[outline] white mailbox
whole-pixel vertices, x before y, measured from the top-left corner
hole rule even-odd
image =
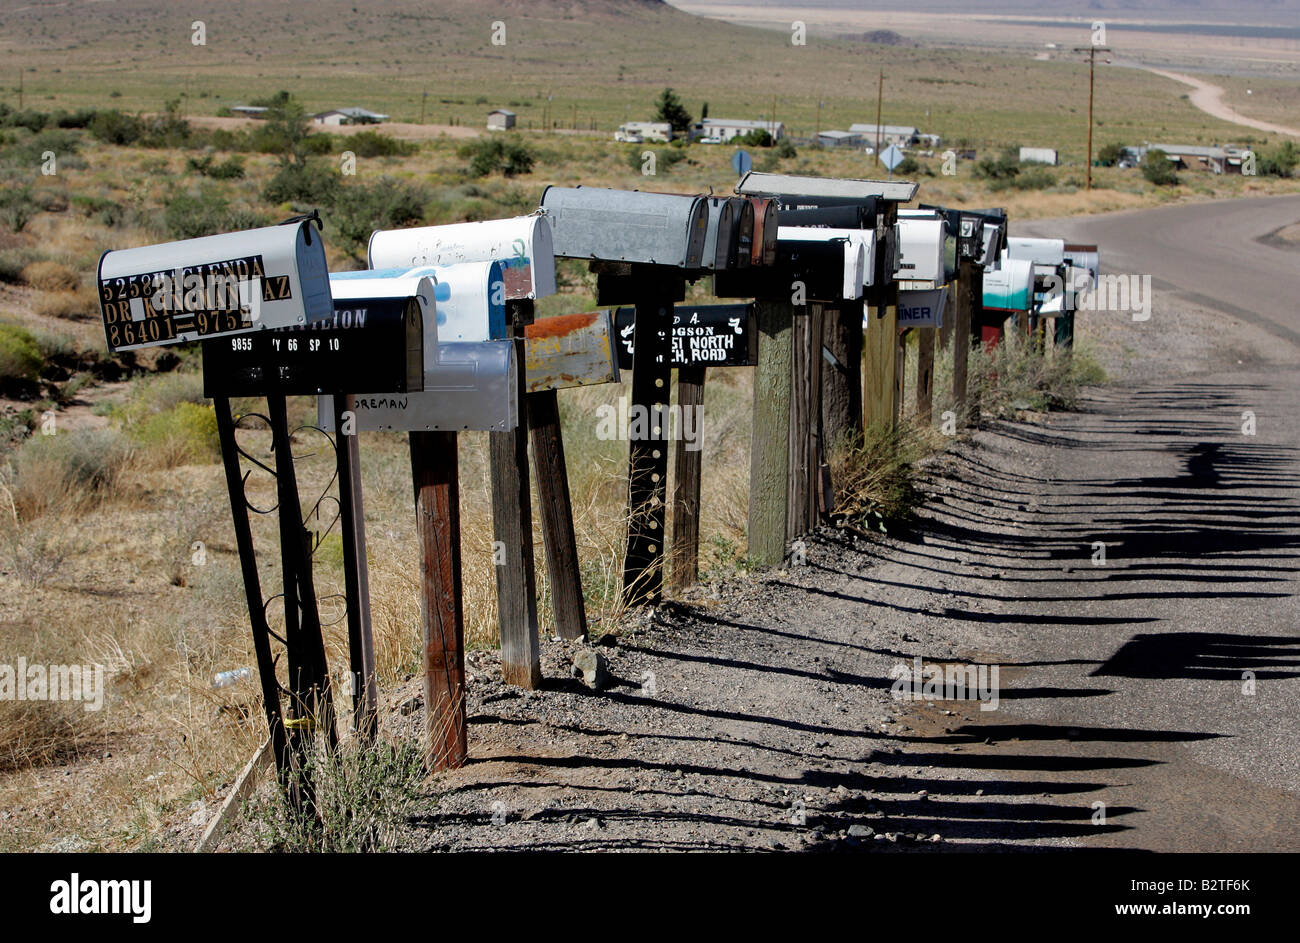
[[[331,286],[342,286],[350,282],[427,277],[434,281],[437,300],[437,315],[438,335],[444,343],[471,342],[504,339],[507,335],[505,316],[505,291],[502,265],[498,262],[467,262],[455,265],[369,270],[330,274]]]
[[[1007,242],[1007,253],[1010,258],[1029,261],[1038,266],[1055,268],[1063,263],[1065,258],[1065,243],[1063,239],[1053,239],[1022,237],[1008,237]]]
[[[330,318],[333,312],[323,242],[309,219],[293,223],[151,246],[105,252],[98,261],[97,284],[107,344],[111,352],[197,340],[216,335],[237,334],[260,329],[299,326]]]
[[[895,277],[903,290],[921,290],[935,288],[947,283],[955,276],[957,265],[956,240],[943,216],[932,211],[912,211],[900,210],[898,216],[899,251],[896,266]]]
[[[863,274],[862,287],[873,286],[876,263],[876,234],[874,230],[837,228],[817,226],[807,227],[779,226],[779,240],[826,241],[844,239],[851,245],[860,246],[862,250],[862,260]],[[850,259],[849,263],[856,269],[857,263],[856,259]]]
[[[553,240],[550,222],[543,213],[504,219],[374,232],[369,243],[368,264],[371,269],[385,269],[451,265],[468,262],[499,262],[503,266],[506,300],[543,298],[556,292]]]

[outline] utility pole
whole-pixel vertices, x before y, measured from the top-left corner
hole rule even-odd
[[[880,157],[882,108],[883,100],[883,69],[879,74],[878,91],[877,118],[876,125],[875,156],[877,166],[881,164]]]
[[[20,79],[18,89],[18,110],[22,111],[23,107],[24,75],[22,70],[20,67]]]
[[[825,102],[819,99],[817,111],[817,128],[815,137],[820,135],[820,131],[822,114],[822,110]]]
[[[1107,47],[1095,44],[1088,47],[1075,47],[1075,52],[1087,52],[1089,56],[1089,92],[1086,175],[1086,190],[1090,192],[1092,182],[1093,136],[1093,122],[1095,79],[1095,58],[1098,51],[1108,53],[1112,51]]]
[[[424,124],[425,120],[426,107],[428,92],[427,87],[423,90],[422,97],[420,120],[419,124]]]

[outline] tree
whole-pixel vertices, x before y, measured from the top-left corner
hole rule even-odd
[[[707,119],[709,114],[709,107],[707,102],[702,103],[701,116],[701,120]]]
[[[1178,181],[1174,166],[1165,152],[1157,148],[1152,148],[1147,151],[1141,162],[1141,171],[1145,179],[1158,186],[1177,185]]]
[[[1113,167],[1119,163],[1123,156],[1124,146],[1119,143],[1110,143],[1101,147],[1097,154],[1097,160],[1100,166],[1107,167]]]
[[[292,164],[301,167],[305,165],[308,152],[307,138],[311,132],[304,106],[285,91],[271,99],[267,108],[265,124],[258,128],[252,138],[256,149],[264,153],[273,153],[277,155],[282,165]]]
[[[675,132],[683,132],[688,131],[693,122],[693,118],[686,110],[682,102],[670,86],[663,90],[657,102],[656,120],[669,123]]]

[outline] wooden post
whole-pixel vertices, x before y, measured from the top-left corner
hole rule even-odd
[[[687,448],[684,438],[675,445],[675,472],[674,477],[671,588],[677,594],[698,582],[698,559],[702,457],[701,441],[697,439],[694,448]],[[705,366],[678,367],[677,401],[684,426],[688,415],[695,414],[695,430],[702,433],[702,415],[706,370]]]
[[[629,429],[629,472],[628,541],[624,564],[623,603],[628,606],[657,603],[662,593],[666,513],[667,443],[667,423],[671,375],[671,330],[675,291],[666,274],[646,274],[636,292],[633,369]],[[634,434],[633,421],[643,418],[644,435]]]
[[[1072,349],[1074,336],[1074,325],[1075,313],[1071,312],[1064,312],[1055,319],[1054,347],[1057,351],[1066,352]]]
[[[363,742],[371,742],[378,732],[378,691],[372,629],[358,437],[355,431],[355,418],[351,419],[353,431],[346,431],[349,417],[354,417],[355,396],[348,394],[334,396],[334,412],[336,419],[336,446],[341,531],[343,554],[353,708],[352,729]]]
[[[776,566],[785,559],[788,498],[787,484],[791,395],[792,323],[796,308],[784,300],[756,300],[755,317],[759,334],[758,361],[755,369],[748,528],[748,555],[751,563],[761,567]]]
[[[911,329],[905,329],[897,332],[895,359],[895,384],[893,400],[894,410],[893,424],[897,426],[905,399],[906,359],[907,339]]]
[[[788,499],[785,536],[786,541],[807,533],[816,526],[819,516],[819,495],[822,444],[820,430],[820,398],[822,383],[821,357],[822,305],[814,303],[794,309],[791,338],[790,416],[788,426],[790,442],[788,453]]]
[[[862,419],[862,395],[861,376],[863,332],[863,302],[856,300],[825,307],[823,326],[822,405],[823,445],[828,453],[843,438],[860,434]]]
[[[410,432],[409,436],[417,531],[420,543],[421,635],[426,723],[424,751],[426,764],[430,771],[458,768],[466,761],[467,751],[460,538],[457,439],[453,432]]]
[[[964,425],[979,415],[978,396],[971,394],[968,388],[968,361],[971,350],[979,343],[980,331],[980,318],[979,313],[982,309],[982,267],[970,260],[963,260],[959,265],[955,302],[952,351],[953,357],[953,392],[954,406],[959,424]]]
[[[557,392],[552,389],[526,395],[527,413],[540,506],[539,511],[548,570],[552,607],[557,633],[564,639],[585,639],[588,631],[558,406]]]
[[[516,391],[519,421],[515,429],[489,433],[490,478],[493,508],[494,554],[501,653],[502,678],[505,683],[530,689],[538,687],[542,680],[538,632],[528,454],[527,404],[524,398],[526,378],[524,369],[523,329],[533,316],[532,301],[508,301],[507,306],[508,325],[520,367]]]
[[[918,369],[916,399],[917,421],[924,426],[930,426],[933,418],[933,387],[934,357],[936,330],[932,328],[918,328]]]
[[[864,379],[864,429],[875,426],[894,427],[897,415],[897,358],[898,346],[897,309],[897,284],[891,281],[885,285],[872,287],[872,309],[864,339],[863,375]]]

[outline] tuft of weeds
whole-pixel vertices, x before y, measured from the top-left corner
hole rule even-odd
[[[1105,382],[1105,371],[1085,349],[1038,351],[1033,344],[1012,333],[998,346],[991,351],[984,349],[972,352],[969,370],[970,381],[978,393],[982,412],[998,418],[1009,417],[1020,411],[1070,410],[1076,407],[1083,387]]]
[[[390,850],[421,795],[425,774],[420,750],[416,744],[380,742],[366,749],[351,740],[332,755],[319,750],[309,761],[303,773],[314,787],[318,818],[292,808],[278,784],[254,797],[244,809],[260,848],[289,853],[351,853]]]
[[[887,532],[887,523],[905,519],[922,498],[913,483],[913,466],[927,455],[929,449],[925,437],[910,422],[900,422],[896,429],[881,425],[868,428],[862,436],[851,432],[832,445],[830,456],[831,477],[835,487],[836,503],[833,516],[863,529]]]

